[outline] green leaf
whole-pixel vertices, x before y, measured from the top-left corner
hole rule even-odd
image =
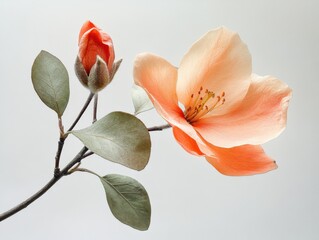
[[[100,178],[106,193],[107,200],[112,213],[119,221],[132,227],[139,230],[146,230],[149,228],[151,215],[151,207],[149,198],[147,193],[143,186],[139,182],[132,178],[126,176],[115,174],[111,174]]]
[[[133,104],[135,109],[135,115],[136,115],[142,112],[150,110],[154,107],[152,103],[144,89],[134,84],[131,91]]]
[[[32,67],[32,73],[31,77],[34,88],[40,98],[46,105],[57,113],[59,117],[61,117],[68,103],[69,97],[69,79],[67,71],[65,67],[61,61],[57,58],[51,54],[47,52],[42,50],[35,60]]]
[[[70,132],[75,136],[81,140],[86,147],[96,154],[106,159],[136,170],[142,170],[147,165],[150,155],[151,144],[149,132],[143,123],[137,118],[130,114],[122,112],[113,112],[99,120],[89,127],[81,130]]]

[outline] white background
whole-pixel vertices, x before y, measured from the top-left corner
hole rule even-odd
[[[98,178],[84,173],[77,173],[63,179],[38,200],[21,212],[0,223],[0,240],[33,239],[182,239],[228,239],[319,239],[319,196],[318,125],[319,83],[318,79],[319,53],[318,1],[305,0],[197,1],[107,1],[32,1],[0,0],[0,107],[1,111],[0,126],[0,213],[17,204],[42,187],[52,176],[58,133],[56,115],[39,100],[31,84],[30,71],[34,59],[41,49],[45,49],[61,59],[70,72],[71,98],[64,117],[64,124],[68,127],[83,104],[88,94],[75,77],[73,65],[77,52],[78,33],[85,20],[90,19],[113,37],[117,59],[124,58],[123,63],[113,83],[100,94],[99,117],[115,110],[134,112],[130,97],[132,81],[132,68],[135,55],[146,50],[162,56],[177,66],[183,55],[195,40],[209,30],[224,25],[239,33],[248,46],[253,57],[253,71],[261,75],[274,75],[286,82],[294,91],[289,110],[287,129],[276,139],[264,145],[265,151],[277,161],[279,168],[267,174],[248,177],[228,177],[220,174],[202,158],[189,155],[176,143],[170,130],[152,133],[152,154],[150,162],[144,171],[136,172],[94,156],[84,160],[84,166],[101,174],[118,173],[134,177],[143,184],[148,191],[152,205],[152,222],[148,231],[140,232],[118,222],[112,215],[106,203],[104,192]],[[66,164],[82,146],[76,138],[69,137],[62,155],[62,165]],[[154,110],[139,116],[149,126],[165,123]],[[91,121],[91,109],[77,127],[86,127]]]

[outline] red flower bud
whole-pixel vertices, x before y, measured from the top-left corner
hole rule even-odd
[[[104,60],[108,68],[108,72],[112,72],[113,63],[115,58],[115,56],[112,39],[108,34],[104,32],[99,28],[95,26],[92,22],[88,21],[83,24],[83,25],[80,31],[79,38],[79,51],[78,55],[79,59],[83,66],[88,76],[91,69],[96,62],[98,56]]]
[[[114,62],[114,50],[112,40],[109,35],[104,32],[100,29],[95,26],[91,21],[87,21],[82,27],[80,31],[79,38],[79,52],[75,64],[75,72],[77,76],[80,81],[85,87],[89,88],[91,92],[95,93],[101,90],[107,86],[112,80],[120,65],[122,60]]]

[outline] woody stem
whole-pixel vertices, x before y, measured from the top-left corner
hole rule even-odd
[[[148,131],[162,131],[163,130],[171,127],[171,125],[167,124],[164,125],[156,126],[148,128],[147,127]]]
[[[97,112],[98,98],[98,94],[97,92],[94,96],[94,100],[93,115],[93,120],[92,124],[93,123],[97,121]]]
[[[54,176],[48,183],[37,192],[33,195],[27,199],[11,209],[1,214],[0,215],[0,222],[13,215],[25,208],[40,197],[52,187],[55,183],[59,181],[62,177],[67,175],[69,170],[75,165],[81,161],[86,155],[84,154],[86,153],[88,149],[84,146],[79,153],[74,157],[72,161],[61,170],[58,175]]]
[[[56,153],[55,159],[55,163],[54,176],[58,176],[60,173],[59,163],[65,140],[66,139],[68,135],[64,135],[62,120],[59,117],[60,136],[60,138],[58,144],[58,149]],[[68,132],[73,130],[73,129],[81,118],[84,113],[89,105],[94,95],[94,93],[90,92],[89,96],[81,110],[77,117],[71,126],[68,130]]]
[[[67,132],[69,132],[73,130],[73,129],[81,118],[87,108],[91,101],[94,95],[94,93],[90,92],[89,96],[87,100],[84,105],[79,114],[72,125],[71,126],[68,130]]]

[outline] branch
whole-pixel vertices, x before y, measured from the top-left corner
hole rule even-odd
[[[60,138],[58,144],[58,149],[56,153],[55,159],[55,163],[54,176],[58,176],[60,174],[60,170],[59,165],[60,159],[64,144],[65,138],[61,137]]]
[[[74,122],[68,130],[67,132],[69,132],[73,130],[73,129],[76,125],[80,119],[90,103],[94,95],[95,94],[91,92],[87,100],[79,114]]]
[[[156,126],[148,128],[147,127],[148,131],[162,131],[163,130],[171,127],[171,125],[167,124],[164,125]]]
[[[93,115],[93,120],[92,124],[96,122],[97,120],[97,112],[98,98],[98,94],[97,92],[94,96],[94,100]]]
[[[86,153],[88,149],[84,146],[81,150],[66,167],[62,169],[60,173],[54,176],[46,185],[33,195],[21,203],[9,210],[1,214],[0,215],[0,222],[20,211],[25,208],[33,202],[40,197],[46,192],[57,182],[64,176],[67,175],[68,171],[76,164],[80,162],[83,158],[84,154]]]
[[[68,135],[64,135],[64,129],[61,118],[59,118],[60,137],[58,144],[58,149],[56,153],[55,159],[55,163],[54,176],[57,177],[60,175],[60,170],[59,165],[60,159],[64,144],[64,142]],[[80,112],[75,120],[71,126],[68,130],[68,132],[72,131],[86,110],[90,103],[94,95],[94,93],[90,92],[89,96],[86,101]]]

